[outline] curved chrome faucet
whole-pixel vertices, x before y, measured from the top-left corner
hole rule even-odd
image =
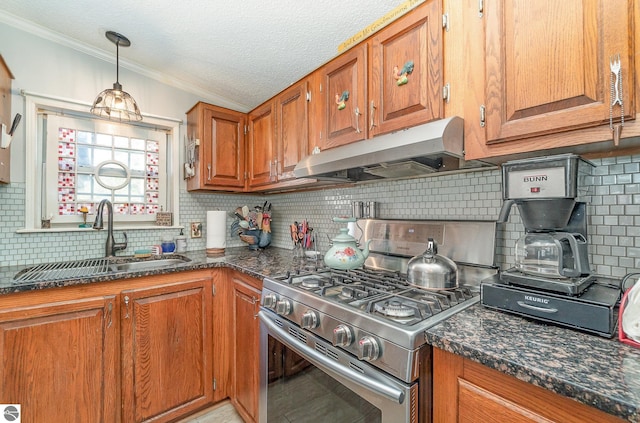
[[[127,235],[123,231],[123,233],[125,239],[123,243],[116,243],[113,234],[113,208],[112,203],[108,200],[104,198],[97,207],[96,218],[93,225],[93,229],[99,230],[103,229],[103,213],[105,204],[107,205],[108,217],[108,233],[105,248],[105,257],[115,256],[115,252],[117,251],[126,249],[127,245]]]

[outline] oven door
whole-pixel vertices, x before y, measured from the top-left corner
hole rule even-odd
[[[311,333],[263,308],[259,311],[260,325],[260,388],[259,423],[271,422],[336,422],[396,423],[401,422],[418,423],[418,383],[407,384],[393,377],[337,348]]]

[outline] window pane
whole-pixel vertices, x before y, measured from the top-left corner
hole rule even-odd
[[[59,174],[58,172],[58,186],[61,187],[74,187],[75,184],[74,177],[73,173],[60,172]]]
[[[78,185],[77,189],[79,193],[91,193],[92,191],[92,185],[93,177],[92,175],[82,174],[78,174],[77,177],[77,181]]]
[[[77,131],[77,143],[82,144],[93,144],[94,142],[94,134],[90,132],[81,131]]]
[[[93,153],[94,155],[92,163],[94,167],[95,166],[105,161],[113,159],[112,158],[112,152],[111,150],[99,149],[95,149]]]
[[[145,149],[145,140],[141,139],[133,138],[131,140],[131,149],[144,151]]]
[[[113,144],[115,148],[123,148],[125,149],[129,147],[129,140],[127,137],[115,136],[114,135],[114,140]]]
[[[130,192],[132,197],[135,196],[144,196],[145,188],[145,181],[144,179],[136,178],[132,178],[129,185],[130,187]]]
[[[104,146],[111,146],[113,137],[111,135],[103,134],[96,134],[96,144]]]
[[[114,153],[114,160],[118,161],[128,166],[129,164],[129,157],[130,153],[127,151],[121,151],[115,150]]]
[[[159,152],[159,146],[158,142],[150,140],[148,141],[147,142],[147,151],[152,152]]]
[[[93,148],[88,146],[78,145],[78,156],[77,158],[79,167],[93,167],[92,162]]]
[[[145,155],[142,153],[136,153],[132,152],[131,154],[130,152],[130,168],[132,172],[138,172],[142,174],[144,174],[146,168],[145,165]]]

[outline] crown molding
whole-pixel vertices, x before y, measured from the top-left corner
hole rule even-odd
[[[17,29],[63,46],[71,48],[84,54],[115,64],[115,57],[113,52],[108,52],[89,45],[27,20],[21,18],[5,11],[0,14],[0,22],[8,25]],[[242,112],[248,112],[251,108],[245,104],[236,103],[188,82],[127,60],[120,57],[119,66],[141,75],[173,87],[196,95],[212,103]]]

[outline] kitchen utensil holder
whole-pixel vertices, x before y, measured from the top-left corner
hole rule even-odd
[[[620,302],[618,317],[618,337],[621,342],[634,347],[640,348],[640,343],[628,338],[626,334],[623,329],[622,320],[625,306],[627,305],[628,299],[628,295],[632,288],[628,288],[625,292]]]

